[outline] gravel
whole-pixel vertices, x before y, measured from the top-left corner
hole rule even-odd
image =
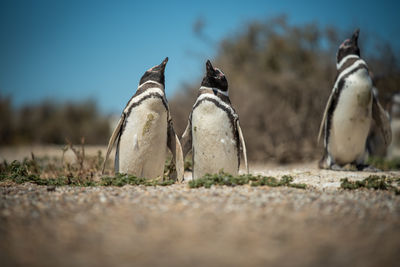
[[[396,266],[400,259],[400,197],[389,191],[360,190],[348,191],[338,189],[337,184],[340,178],[363,179],[369,173],[320,171],[310,165],[267,168],[253,168],[252,173],[278,177],[289,174],[295,177],[295,182],[305,182],[310,186],[306,190],[283,187],[276,188],[243,186],[190,189],[186,183],[163,187],[128,186],[118,187],[49,187],[30,184],[17,185],[4,183],[0,185],[0,259],[3,266],[158,266],[370,266]],[[383,174],[399,176],[399,172],[389,172]]]

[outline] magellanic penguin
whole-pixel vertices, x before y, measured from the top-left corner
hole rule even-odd
[[[165,80],[164,73],[168,58],[166,58],[162,63],[146,71],[142,77],[136,92],[133,97],[129,100],[109,141],[105,160],[103,166],[103,174],[106,162],[114,144],[117,140],[115,160],[115,172],[129,174],[140,177],[151,179],[163,177],[167,148],[171,149],[177,172],[177,177],[178,181],[183,181],[183,161],[182,150],[179,139],[176,135],[174,130],[167,100],[165,96]]]
[[[318,137],[318,142],[324,131],[324,155],[319,164],[319,168],[341,170],[348,164],[354,165],[359,170],[373,170],[364,164],[366,156],[366,143],[369,132],[371,128],[371,123],[373,119],[379,129],[386,146],[390,145],[391,137],[390,125],[384,110],[379,103],[377,97],[372,93],[373,85],[369,73],[368,67],[365,61],[360,58],[360,50],[358,46],[358,42],[359,30],[357,29],[353,34],[351,38],[344,41],[340,46],[337,53],[337,76],[332,91],[325,109]]]
[[[214,68],[209,60],[206,63],[206,74],[202,81],[201,86],[199,90],[197,99],[190,114],[187,127],[181,139],[183,150],[183,157],[192,149],[193,171],[193,179],[199,178],[208,173],[211,174],[217,173],[222,170],[233,175],[237,175],[239,169],[241,152],[243,152],[246,170],[248,171],[246,148],[238,116],[231,104],[228,94],[228,82],[223,72],[217,68]]]

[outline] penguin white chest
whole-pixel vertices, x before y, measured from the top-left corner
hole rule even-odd
[[[388,157],[391,158],[400,158],[400,118],[392,118],[391,125],[392,137],[392,141],[389,147],[388,152]]]
[[[161,98],[149,98],[144,100],[137,106],[133,107],[126,121],[125,127],[120,138],[118,157],[118,171],[121,173],[128,173],[139,177],[152,178],[156,178],[163,175],[165,161],[167,142],[167,111],[163,103]]]
[[[367,137],[370,129],[372,109],[372,82],[366,69],[361,69],[352,74],[346,79],[333,114],[329,140],[328,151],[337,163],[342,164],[346,164],[355,161],[362,161],[364,155]]]
[[[228,115],[227,111],[217,107],[215,103],[205,100],[193,110],[192,117],[192,146],[194,166],[193,167],[193,179],[199,178],[208,173],[217,173],[221,170],[234,175],[238,174],[238,155],[237,146],[232,123]]]

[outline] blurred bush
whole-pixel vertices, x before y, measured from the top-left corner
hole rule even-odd
[[[262,23],[258,22],[249,23],[241,32],[224,39],[219,43],[213,64],[221,69],[228,78],[230,98],[239,115],[246,142],[249,159],[255,161],[272,161],[282,163],[315,159],[321,157],[322,145],[317,146],[317,135],[323,112],[336,76],[336,51],[342,41],[350,36],[353,30],[343,33],[332,27],[322,29],[315,24],[296,26],[289,25],[285,16],[280,16]],[[375,43],[367,49],[364,40],[368,40],[366,33],[362,29],[360,44],[362,56],[366,60],[374,74],[381,101],[385,106],[391,95],[400,87],[400,70],[398,62],[390,46],[375,38]],[[186,126],[188,117],[200,86],[200,80],[187,86],[170,101],[176,131],[181,134]],[[197,26],[196,31],[201,32]]]
[[[79,103],[61,103],[50,101],[46,101],[40,104],[25,106],[19,109],[13,109],[11,99],[0,96],[0,145],[33,144],[31,143],[40,144],[46,143],[57,144],[65,144],[67,138],[73,143],[80,143],[81,137],[85,137],[86,144],[106,144],[110,134],[110,128],[109,119],[101,114],[98,109],[95,102],[90,100]]]

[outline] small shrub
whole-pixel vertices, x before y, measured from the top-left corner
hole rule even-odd
[[[246,175],[234,176],[230,174],[225,173],[222,171],[217,174],[207,174],[203,177],[195,180],[189,181],[189,188],[197,188],[202,187],[209,188],[213,185],[218,185],[233,186],[249,184],[252,186],[269,186],[274,187],[281,186],[285,186],[303,189],[307,188],[305,184],[298,184],[292,183],[293,179],[291,176],[283,176],[279,181],[277,178],[264,176],[254,176],[250,174]]]
[[[341,188],[349,190],[353,190],[361,188],[373,189],[378,190],[387,190],[395,192],[395,194],[400,194],[400,189],[392,184],[397,181],[397,186],[399,186],[400,181],[400,177],[391,177],[391,178],[384,176],[371,175],[366,178],[360,181],[351,181],[347,178],[341,179]]]
[[[18,184],[21,184],[29,182],[37,185],[52,186],[67,186],[65,185],[74,186],[123,186],[127,184],[134,185],[157,186],[166,186],[175,183],[175,181],[167,179],[162,181],[157,179],[150,180],[143,178],[138,178],[134,176],[125,174],[118,174],[114,176],[106,177],[102,177],[99,182],[91,180],[91,176],[74,176],[71,172],[64,176],[64,168],[58,168],[56,173],[53,177],[47,178],[42,178],[40,169],[48,170],[46,166],[41,168],[37,161],[25,159],[23,162],[13,161],[10,165],[6,162],[0,163],[0,181],[11,181]],[[80,171],[76,173],[82,173],[82,169]]]

